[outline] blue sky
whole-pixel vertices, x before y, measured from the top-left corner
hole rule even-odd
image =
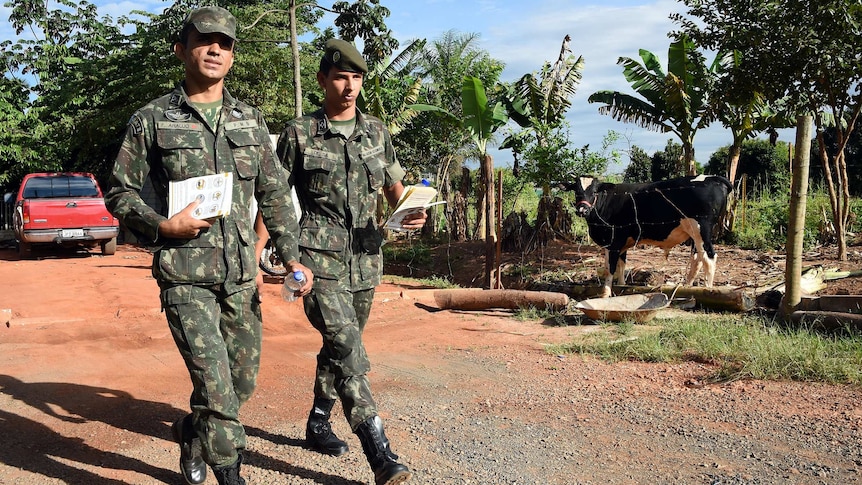
[[[437,39],[449,30],[479,34],[479,45],[507,65],[501,80],[512,81],[529,72],[538,71],[544,62],[556,60],[565,34],[571,37],[570,48],[575,55],[584,57],[585,65],[582,79],[567,117],[570,124],[570,138],[575,149],[587,144],[599,150],[604,135],[611,129],[624,136],[619,148],[626,149],[629,142],[651,153],[662,149],[673,135],[648,131],[631,124],[616,122],[610,116],[597,114],[599,105],[587,103],[587,97],[595,91],[608,89],[631,93],[631,89],[622,76],[622,68],[615,63],[620,56],[639,59],[639,48],[654,52],[666,67],[669,39],[666,34],[677,27],[668,18],[671,13],[684,11],[682,4],[674,0],[536,0],[529,2],[518,0],[380,0],[392,12],[386,23],[402,44],[415,38]],[[730,133],[718,125],[697,132],[695,140],[696,159],[705,165],[714,150],[731,142]],[[114,2],[95,0],[101,15],[109,15],[115,19],[133,9],[160,12],[172,2],[141,0],[133,2]],[[15,34],[8,23],[9,9],[0,6],[0,39],[14,38]],[[508,150],[491,152],[497,166],[510,166],[513,158]],[[792,141],[792,131],[782,129],[780,140]],[[622,171],[622,167],[611,167],[612,172]]]

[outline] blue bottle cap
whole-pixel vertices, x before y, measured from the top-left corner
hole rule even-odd
[[[304,275],[302,271],[296,271],[293,273],[293,277],[295,281],[301,281],[304,277]]]

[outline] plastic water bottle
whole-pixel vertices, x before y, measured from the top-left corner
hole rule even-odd
[[[284,301],[291,302],[297,300],[297,296],[295,294],[296,291],[305,284],[306,280],[304,273],[301,271],[296,271],[286,276],[284,282],[281,293]]]

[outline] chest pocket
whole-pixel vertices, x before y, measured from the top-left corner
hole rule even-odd
[[[385,154],[385,150],[383,146],[378,146],[361,152],[361,158],[367,174],[370,192],[375,192],[383,186],[385,182],[385,169],[386,165]]]
[[[162,163],[170,178],[177,179],[183,179],[199,173],[200,167],[196,165],[196,161],[203,160],[202,154],[204,147],[204,138],[203,125],[199,123],[165,122],[156,122],[156,141],[162,155]]]
[[[303,161],[303,168],[305,175],[307,188],[310,194],[314,197],[324,197],[329,195],[333,175],[336,170],[337,164],[342,160],[341,155],[311,148],[305,150]]]
[[[241,121],[230,122],[225,124],[225,135],[229,142],[233,156],[237,175],[242,179],[250,179],[255,177],[258,173],[262,155],[262,143],[258,136],[259,130],[257,129],[258,125],[255,120],[245,120]]]

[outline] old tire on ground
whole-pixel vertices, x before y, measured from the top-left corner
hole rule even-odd
[[[116,237],[109,240],[102,241],[101,245],[102,255],[114,255],[116,251],[117,246],[117,242]]]

